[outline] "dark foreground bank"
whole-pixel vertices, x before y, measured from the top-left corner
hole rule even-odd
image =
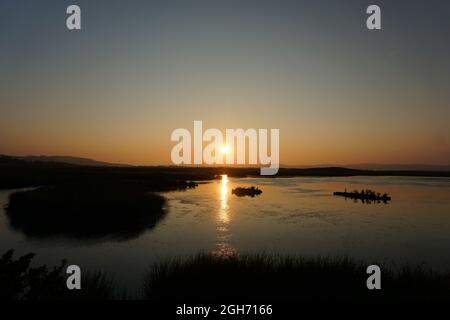
[[[82,275],[82,290],[68,290],[66,286],[65,261],[59,266],[49,270],[46,266],[30,267],[34,255],[31,254],[15,259],[12,251],[8,251],[0,260],[0,298],[10,300],[62,300],[81,299],[85,300],[134,299],[143,299],[171,301],[233,301],[237,302],[242,301],[341,300],[361,301],[398,300],[450,300],[450,274],[436,273],[430,269],[406,266],[396,269],[381,266],[381,290],[368,290],[366,284],[367,278],[366,269],[369,264],[347,258],[309,258],[278,256],[263,254],[255,254],[228,256],[217,256],[209,254],[202,254],[183,260],[176,258],[151,266],[142,282],[142,286],[131,293],[127,293],[108,275],[98,272],[89,272]]]
[[[346,258],[310,258],[277,256],[265,254],[238,255],[227,257],[204,254],[200,254],[183,261],[175,259],[153,266],[144,281],[146,299],[179,299],[196,298],[201,300],[216,299],[226,300],[231,297],[239,299],[278,300],[348,299],[355,300],[388,299],[450,299],[450,274],[439,274],[427,268],[405,266],[394,269],[380,265],[382,272],[382,290],[368,290],[366,283],[369,276],[366,272],[370,264]]]

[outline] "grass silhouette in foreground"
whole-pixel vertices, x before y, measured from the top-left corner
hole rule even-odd
[[[82,290],[68,290],[66,286],[66,272],[67,261],[63,260],[59,266],[49,269],[44,265],[37,267],[30,267],[35,254],[30,253],[14,260],[14,250],[11,249],[1,256],[0,261],[0,300],[48,300],[87,299],[102,300],[113,299],[120,296],[114,279],[101,272],[88,272],[82,276]]]
[[[352,192],[347,192],[347,189],[343,192],[334,192],[333,195],[340,196],[356,200],[361,200],[361,202],[370,204],[371,203],[378,203],[382,202],[386,203],[391,200],[391,197],[386,193],[382,194],[369,189],[364,190],[364,189],[359,192],[359,191],[355,190]]]
[[[396,271],[386,267],[381,266],[382,271],[381,290],[367,290],[366,283],[368,276],[366,272],[367,264],[346,258],[307,258],[276,256],[264,254],[237,255],[228,257],[205,254],[200,254],[186,260],[174,259],[153,266],[148,273],[145,282],[145,294],[147,299],[178,299],[182,301],[192,299],[227,301],[231,299],[248,298],[263,300],[304,299],[430,299],[442,298],[450,299],[450,274],[438,274],[424,268],[403,267]]]
[[[147,191],[142,187],[128,184],[110,183],[83,183],[41,187],[33,190],[17,192],[10,195],[9,203],[5,209],[10,223],[13,228],[23,231],[27,236],[36,237],[57,236],[59,235],[78,238],[90,238],[105,237],[123,240],[136,237],[146,230],[155,226],[165,215],[163,208],[165,200],[162,196]]]
[[[240,301],[257,300],[262,301],[327,299],[336,300],[349,299],[353,300],[406,299],[430,300],[435,299],[450,299],[450,274],[439,274],[421,267],[403,267],[396,270],[381,266],[381,290],[368,290],[366,286],[368,264],[346,258],[307,258],[258,254],[223,256],[207,254],[199,254],[186,259],[176,258],[152,265],[143,280],[143,288],[135,288],[136,294],[133,298],[143,299],[179,301]],[[13,259],[14,250],[10,250],[0,258],[0,300],[49,300],[82,299],[89,300],[130,299],[125,290],[108,274],[100,272],[82,272],[82,290],[68,290],[66,286],[66,261],[50,270],[46,266],[30,267],[35,254],[28,254],[17,259]]]

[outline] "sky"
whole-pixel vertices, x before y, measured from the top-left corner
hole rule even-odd
[[[416,1],[397,0],[383,1],[300,1],[186,1],[126,1],[0,0],[0,154],[21,155],[71,155],[112,162],[148,165],[170,164],[170,152],[175,143],[170,141],[171,132],[178,127],[193,130],[193,120],[202,120],[204,128],[276,128],[280,130],[280,163],[291,165],[374,163],[399,163],[450,164],[450,2],[446,0]],[[66,7],[75,3],[81,7],[82,30],[69,32],[66,27]],[[373,3],[381,7],[382,30],[368,30],[366,8]]]

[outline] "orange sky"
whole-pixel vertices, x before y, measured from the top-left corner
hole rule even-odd
[[[219,4],[186,5],[157,2],[150,8],[145,2],[130,6],[119,2],[107,9],[92,2],[81,2],[84,12],[89,12],[85,27],[80,32],[67,32],[59,11],[65,12],[64,4],[34,5],[28,10],[14,3],[2,4],[1,11],[5,13],[0,34],[2,45],[0,52],[0,153],[15,155],[68,155],[92,158],[104,161],[135,164],[170,164],[171,132],[178,127],[192,130],[193,120],[202,120],[206,128],[269,128],[280,129],[280,163],[291,165],[370,163],[405,163],[450,164],[450,68],[449,19],[441,17],[450,5],[437,1],[431,10],[424,10],[424,4],[411,2],[408,13],[391,1],[382,6],[391,13],[383,19],[383,31],[372,32],[365,29],[364,14],[357,2],[344,5],[297,1],[280,5],[270,1],[257,7],[231,1]]]

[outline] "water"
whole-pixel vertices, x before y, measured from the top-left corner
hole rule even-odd
[[[128,241],[94,240],[69,240],[65,238],[30,239],[20,232],[11,229],[3,209],[12,190],[0,191],[0,253],[15,247],[17,255],[32,252],[37,253],[36,264],[56,265],[63,258],[67,258],[70,263],[79,265],[84,270],[103,270],[114,275],[117,281],[132,292],[139,290],[145,272],[151,264],[175,256],[185,257],[202,251],[225,255],[237,252],[262,252],[310,256],[340,256],[344,255],[377,263],[410,264],[424,264],[438,270],[450,270],[450,178],[384,177],[316,178],[256,178],[234,179],[224,179],[201,184],[196,189],[163,194],[168,198],[168,213],[161,223],[139,237]],[[342,191],[346,188],[350,190],[365,188],[373,189],[382,193],[387,192],[392,196],[392,201],[387,204],[367,204],[331,195],[335,191]],[[231,195],[232,187],[257,185],[263,190],[263,194],[254,198]]]

